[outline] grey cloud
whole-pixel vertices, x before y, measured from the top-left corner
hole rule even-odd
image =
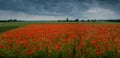
[[[120,0],[0,0],[0,10],[13,11],[17,12],[21,12],[32,15],[41,15],[52,16],[50,15],[55,16],[65,16],[63,15],[68,16],[77,17],[84,18],[88,15],[87,14],[83,14],[86,13],[89,9],[93,8],[97,8],[96,7],[104,9],[108,9],[115,13],[119,16],[120,14],[120,10],[119,12],[120,8],[119,9],[120,5]]]

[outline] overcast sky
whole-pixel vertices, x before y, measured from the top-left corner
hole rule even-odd
[[[120,0],[0,0],[0,20],[9,19],[15,18],[21,20],[57,20],[64,19],[68,17],[70,19],[80,18],[81,19],[116,19],[120,18]]]

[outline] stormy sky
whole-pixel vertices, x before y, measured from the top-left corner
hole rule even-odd
[[[21,20],[58,20],[67,18],[72,19],[78,18],[81,19],[116,19],[120,18],[120,0],[0,0],[0,20],[3,20],[15,18]]]

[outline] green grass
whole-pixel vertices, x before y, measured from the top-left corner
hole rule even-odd
[[[0,34],[4,32],[9,31],[9,30],[21,27],[31,24],[40,23],[44,23],[42,22],[0,22]]]
[[[26,24],[19,23],[15,22],[17,23],[13,22],[0,22],[0,33],[2,33],[9,30],[16,28],[18,28],[25,25]]]

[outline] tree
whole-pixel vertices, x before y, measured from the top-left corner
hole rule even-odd
[[[75,18],[75,22],[78,22],[79,21],[78,17],[76,20]]]
[[[84,20],[81,20],[81,22],[84,22]]]
[[[66,17],[66,21],[69,21],[68,17],[67,19]]]
[[[16,19],[12,20],[15,22],[18,20]]]

